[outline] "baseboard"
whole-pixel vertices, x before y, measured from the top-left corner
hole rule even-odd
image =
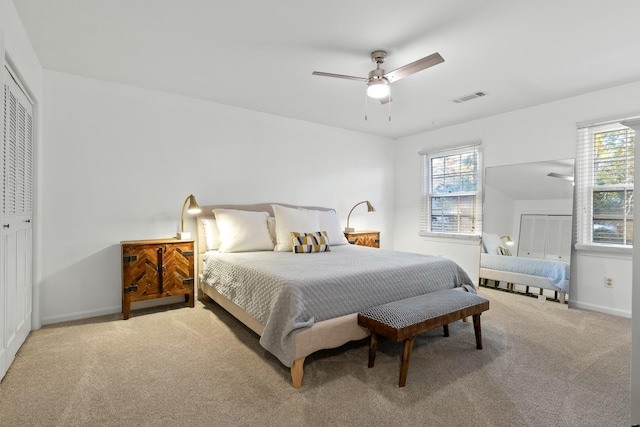
[[[116,305],[118,306],[109,307],[93,310],[78,312],[43,318],[42,319],[42,325],[54,324],[69,321],[120,313],[122,312],[122,305]],[[131,302],[131,311],[140,309],[164,305],[175,304],[175,303],[184,302],[184,295],[179,295],[175,296],[136,302]]]
[[[41,320],[42,326],[50,324],[54,324],[63,322],[76,320],[94,317],[111,314],[122,312],[122,309],[120,305],[114,307],[104,308],[96,310],[92,310],[77,312],[60,315],[49,317],[43,317]]]
[[[631,311],[616,309],[609,307],[593,304],[576,301],[569,299],[569,304],[570,308],[576,308],[589,310],[622,317],[628,318],[632,318]]]

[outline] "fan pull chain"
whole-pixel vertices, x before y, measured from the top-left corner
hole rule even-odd
[[[391,91],[389,87],[389,92],[388,96],[389,102],[387,103],[388,105],[388,120],[390,123],[391,119]]]
[[[365,121],[367,121],[368,103],[368,96],[365,90]]]

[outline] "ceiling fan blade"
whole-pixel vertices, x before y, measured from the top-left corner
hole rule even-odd
[[[547,174],[547,176],[552,177],[568,180],[570,181],[574,181],[574,176],[568,175],[552,172],[551,172]]]
[[[383,105],[393,101],[393,100],[390,95],[385,96],[387,97],[381,98],[380,99],[380,103],[383,104]]]
[[[444,59],[437,52],[428,56],[413,62],[397,69],[389,72],[383,76],[388,79],[390,83],[411,75],[420,71],[438,64],[444,62]]]
[[[321,76],[339,78],[358,81],[366,82],[369,80],[366,78],[362,77],[358,77],[346,75],[337,74],[322,72],[315,71],[311,74]]]

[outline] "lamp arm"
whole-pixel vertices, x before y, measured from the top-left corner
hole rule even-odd
[[[185,210],[189,201],[192,196],[193,195],[189,195],[185,200],[181,213],[181,232],[184,232],[184,216]]]
[[[350,216],[354,209],[361,204],[368,202],[365,200],[366,201],[362,201],[354,205],[351,209],[348,214],[347,220],[347,224],[346,227],[349,228],[349,224]]]

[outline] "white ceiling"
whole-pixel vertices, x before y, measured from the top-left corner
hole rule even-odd
[[[376,0],[325,0],[321,1],[281,0],[259,1],[179,0],[13,0],[38,56],[45,69],[184,95],[257,111],[358,131],[395,138],[625,83],[640,80],[640,2],[633,0],[476,0],[424,0],[391,2]],[[384,69],[391,70],[438,51],[446,61],[392,84],[391,123],[387,107],[372,99],[368,103],[368,118],[365,122],[365,83],[311,75],[313,70],[366,77],[374,66],[368,54],[380,48],[390,53]],[[483,90],[490,95],[460,104],[452,103],[454,98]]]

